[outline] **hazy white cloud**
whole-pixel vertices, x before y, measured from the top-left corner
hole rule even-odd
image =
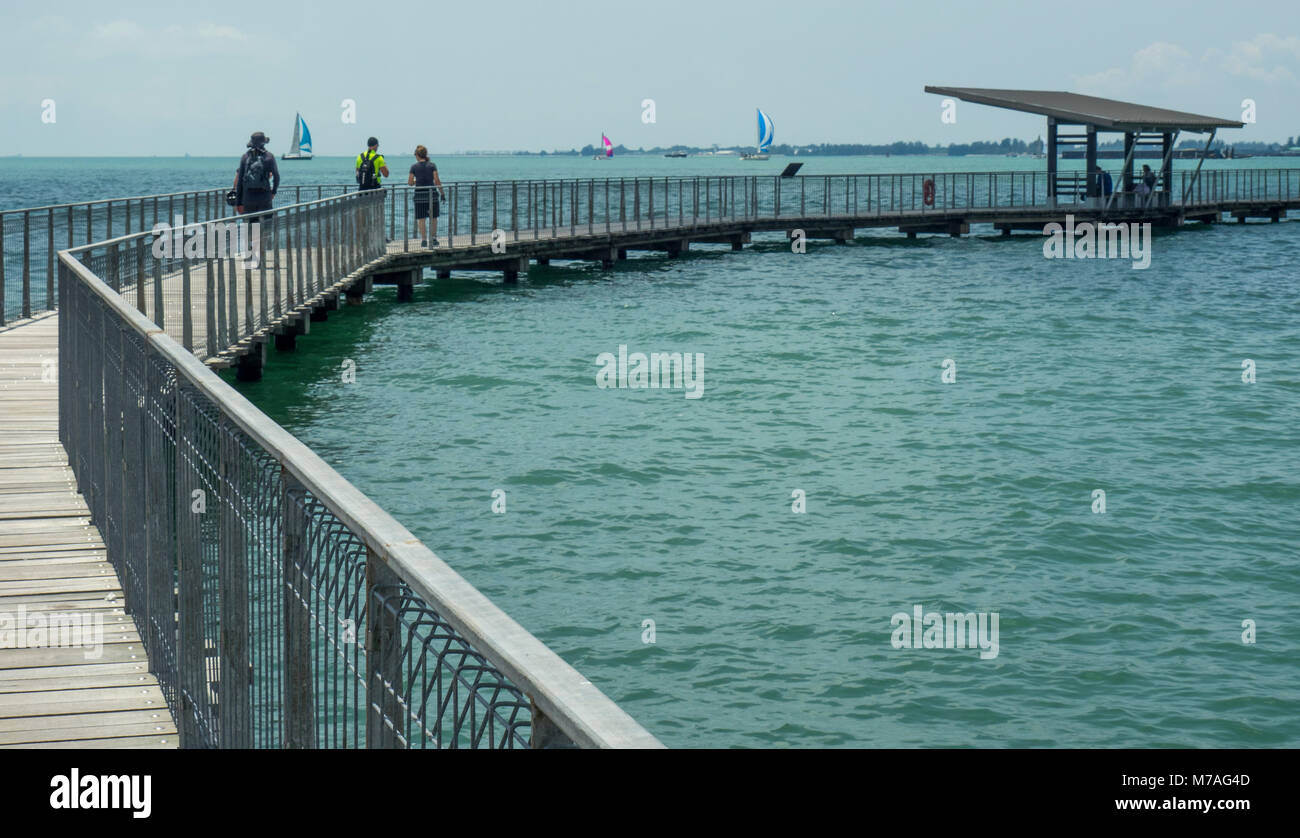
[[[1282,37],[1269,33],[1258,35],[1251,40],[1233,42],[1227,50],[1215,48],[1206,51],[1205,62],[1233,76],[1271,84],[1275,83],[1296,84],[1300,74],[1300,37],[1292,36]]]
[[[1155,42],[1136,51],[1127,66],[1110,68],[1096,73],[1074,77],[1080,92],[1123,98],[1140,99],[1142,90],[1199,87],[1230,81],[1235,89],[1243,79],[1269,84],[1296,85],[1300,82],[1300,37],[1264,33],[1249,40],[1232,42],[1227,48],[1208,48],[1197,60],[1188,49],[1166,42]]]
[[[1160,41],[1153,43],[1136,51],[1127,67],[1111,68],[1097,73],[1075,77],[1078,92],[1121,99],[1142,100],[1142,90],[1165,89],[1199,83],[1203,69],[1188,50],[1175,44]]]
[[[92,26],[86,38],[86,51],[89,56],[99,58],[122,54],[132,54],[151,59],[166,59],[218,55],[239,55],[250,51],[253,46],[252,37],[233,26],[208,22],[185,24],[172,23],[160,26],[148,26],[132,20],[120,19]]]

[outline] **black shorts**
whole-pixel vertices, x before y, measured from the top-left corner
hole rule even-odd
[[[272,209],[273,199],[272,194],[267,190],[247,190],[244,194],[243,199],[244,215],[250,223],[260,221],[263,213]]]
[[[417,196],[414,202],[416,220],[431,218],[438,218],[440,215],[440,201],[434,199],[431,204],[428,199],[421,200],[421,198]]]

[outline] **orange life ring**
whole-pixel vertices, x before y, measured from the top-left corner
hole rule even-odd
[[[927,179],[923,181],[923,203],[927,206],[933,206],[935,201],[935,185],[933,179]]]

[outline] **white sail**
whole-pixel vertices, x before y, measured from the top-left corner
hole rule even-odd
[[[296,113],[293,137],[290,149],[283,159],[288,160],[308,160],[312,158],[312,143],[310,133],[300,113]]]

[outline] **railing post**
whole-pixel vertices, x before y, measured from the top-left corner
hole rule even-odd
[[[21,318],[31,318],[30,259],[30,212],[24,211],[23,216],[22,281],[22,299]]]
[[[307,749],[316,747],[313,686],[310,605],[305,598],[312,596],[308,568],[305,497],[303,489],[287,470],[281,467],[280,478],[281,527],[283,540],[284,670],[283,690],[284,724],[282,746],[288,749]],[[383,221],[381,213],[379,220],[381,227]]]
[[[154,305],[154,315],[153,319],[160,329],[165,328],[165,318],[162,282],[162,259],[151,258]]]
[[[401,748],[399,737],[406,738],[405,717],[399,698],[402,692],[401,663],[402,649],[398,610],[400,598],[398,591],[399,581],[394,572],[367,547],[366,576],[366,650],[367,748]]]
[[[186,447],[194,438],[184,405],[184,385],[178,380],[174,388],[175,490],[174,506],[176,543],[177,637],[176,664],[177,669],[179,718],[175,719],[182,749],[210,744],[200,741],[197,719],[207,705],[208,682],[202,626],[202,578],[200,541],[196,513],[192,512],[193,468],[186,465],[194,462]]]
[[[185,256],[182,248],[181,252],[182,278],[182,343],[187,351],[193,351],[193,320],[191,286],[191,277],[189,259]]]
[[[472,246],[476,244],[478,215],[478,183],[476,182],[470,186],[470,211],[471,217],[470,221],[471,225],[470,237]]]
[[[228,317],[236,312],[233,302],[235,291],[233,280],[235,275],[232,265],[230,272],[231,282],[227,284],[226,275],[226,268],[228,264],[232,264],[229,252],[223,256],[220,252],[216,255],[217,277],[217,331],[224,346],[229,346],[237,342],[236,331],[237,321],[232,322]]]
[[[577,745],[552,721],[544,714],[530,696],[530,749],[576,749]]]
[[[0,211],[0,326],[5,325],[5,300],[6,296],[5,283],[5,270],[4,266],[5,258],[4,235],[4,228],[5,214]]]
[[[241,485],[242,471],[239,464],[241,449],[232,423],[224,415],[217,423],[217,436],[220,518],[218,546],[218,576],[220,620],[220,664],[218,709],[220,718],[220,745],[226,749],[251,748],[252,742],[250,695],[253,675],[249,653],[249,572],[243,519],[236,510],[237,487]]]
[[[289,210],[284,213],[284,248],[285,252],[286,284],[285,294],[287,311],[291,312],[302,302],[298,294],[298,278],[296,270],[298,266],[295,259],[293,225],[293,218]]]
[[[55,260],[54,209],[50,208],[48,215],[46,266],[46,310],[53,310],[57,308],[55,292],[55,281],[54,264]]]
[[[144,284],[144,264],[145,238],[141,236],[135,239],[135,269],[134,273],[136,292],[136,309],[143,314],[146,314]]]
[[[214,259],[205,246],[205,331],[206,357],[214,357],[218,351],[217,337],[218,337],[216,316],[220,308],[220,300],[214,274]]]
[[[119,254],[119,243],[115,242],[109,245],[107,255],[107,271],[109,275],[109,284],[113,291],[120,293],[122,289]]]

